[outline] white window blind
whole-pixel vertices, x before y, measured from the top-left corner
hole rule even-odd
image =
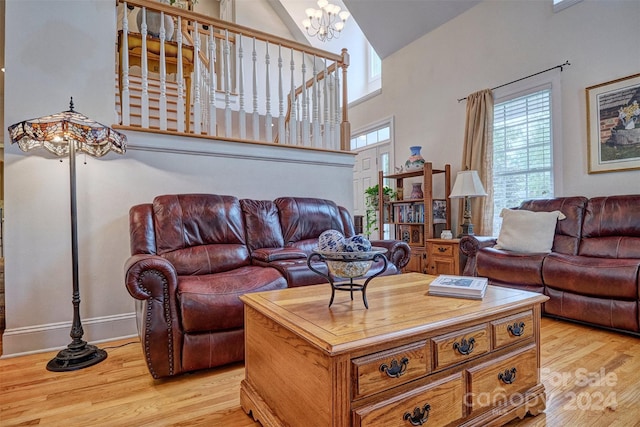
[[[553,179],[551,98],[550,87],[536,92],[510,99],[494,105],[494,130],[493,141],[494,147],[493,164],[494,212],[494,235],[499,231],[501,223],[500,213],[501,209],[518,206],[522,201],[530,199],[552,198],[554,193]]]

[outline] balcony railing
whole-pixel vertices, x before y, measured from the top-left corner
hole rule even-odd
[[[333,150],[349,151],[350,128],[347,113],[347,72],[349,57],[345,49],[338,55],[252,29],[154,1],[142,0],[119,1],[119,16],[117,52],[117,109],[120,113],[120,125],[136,128],[200,135],[229,140],[273,143]]]

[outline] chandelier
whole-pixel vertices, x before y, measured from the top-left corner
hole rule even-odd
[[[341,7],[331,3],[327,0],[318,0],[317,4],[320,9],[308,8],[305,11],[307,18],[302,21],[302,24],[311,37],[317,36],[322,41],[328,41],[334,38],[338,39],[346,21],[351,14],[347,11],[341,11]]]

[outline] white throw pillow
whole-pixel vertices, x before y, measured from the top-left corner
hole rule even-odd
[[[537,212],[525,210],[520,210],[502,209],[500,216],[503,218],[502,225],[497,242],[496,248],[510,251],[526,253],[550,253],[552,248],[557,220],[565,219],[567,217],[559,211],[545,212]]]

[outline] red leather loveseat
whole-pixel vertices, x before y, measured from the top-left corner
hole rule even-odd
[[[561,211],[567,218],[557,221],[551,253],[528,253],[512,252],[495,248],[496,238],[469,236],[462,237],[460,245],[461,251],[469,257],[463,274],[488,277],[490,284],[529,290],[547,294],[550,298],[543,306],[543,314],[550,316],[640,335],[640,195],[622,195],[587,199],[583,197],[565,197],[546,200],[533,200],[524,202],[518,209],[540,212]]]
[[[243,303],[238,298],[244,293],[323,283],[327,280],[309,269],[306,260],[322,232],[334,228],[348,237],[354,235],[353,223],[346,209],[328,200],[286,197],[270,201],[242,199],[226,195],[184,194],[158,196],[151,203],[134,206],[130,211],[130,232],[131,256],[125,263],[125,284],[130,294],[136,299],[139,332],[148,368],[154,379],[239,361],[244,359]],[[387,248],[388,267],[385,274],[396,274],[409,262],[410,247],[402,241],[373,241],[373,245]],[[313,267],[326,272],[326,266],[318,264]],[[374,265],[369,274],[375,273],[381,266]]]

